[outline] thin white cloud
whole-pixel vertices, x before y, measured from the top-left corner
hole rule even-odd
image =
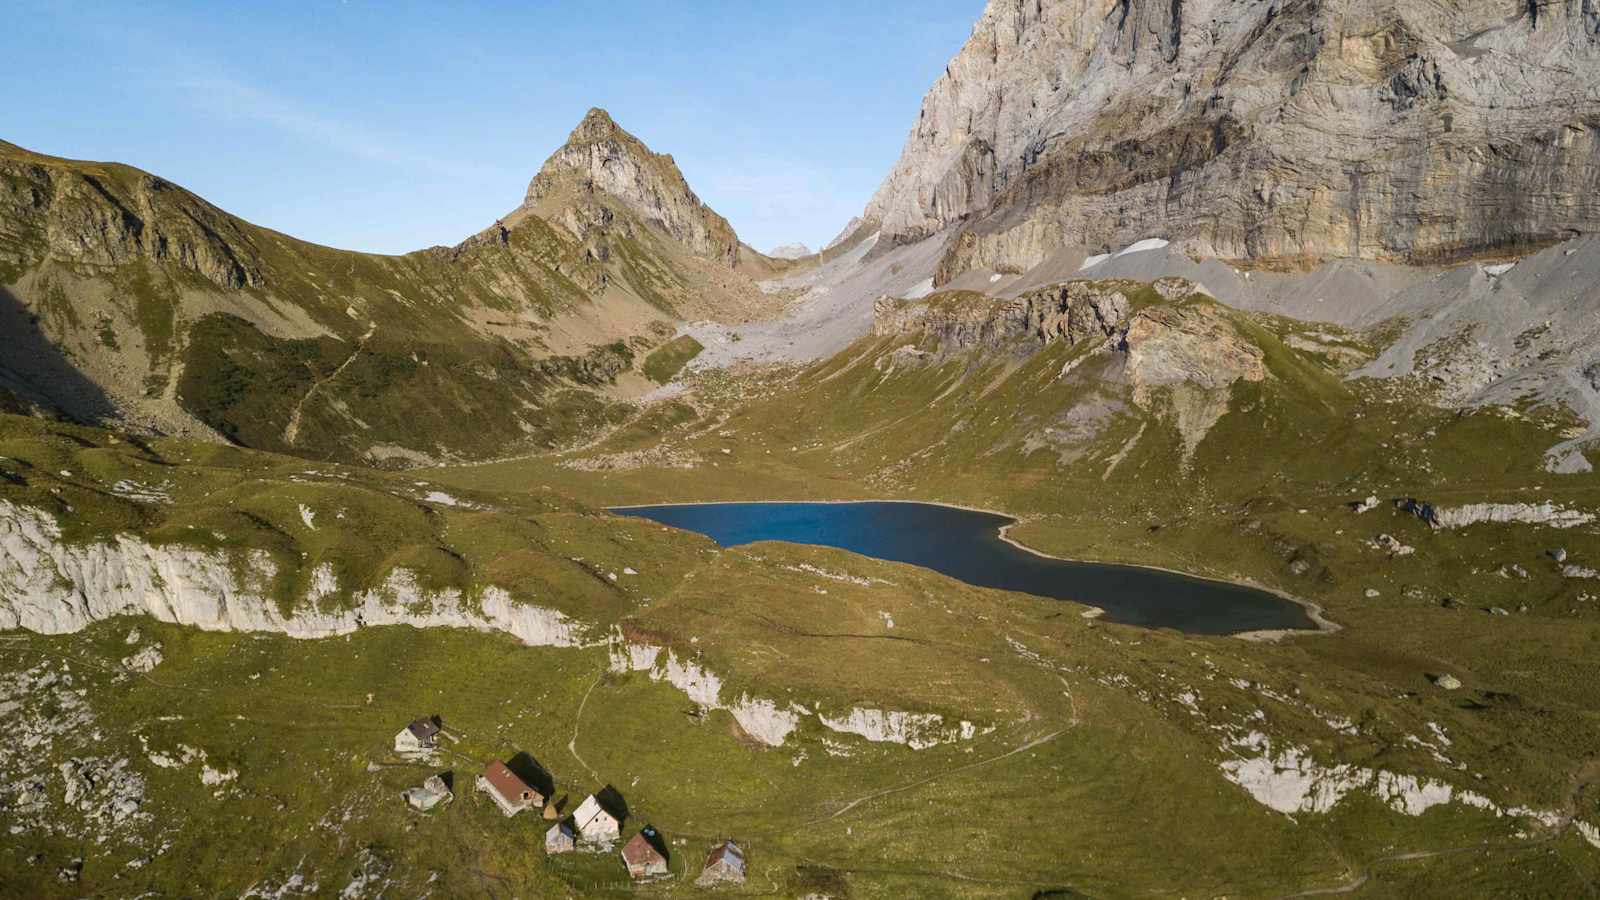
[[[325,115],[265,90],[227,76],[208,75],[181,79],[176,84],[187,99],[209,114],[244,122],[255,122],[296,138],[366,161],[405,168],[424,169],[439,173],[459,173],[464,165],[429,155],[397,141],[375,134],[341,119]]]

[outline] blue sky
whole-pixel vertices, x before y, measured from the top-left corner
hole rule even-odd
[[[816,248],[861,210],[900,152],[924,93],[965,39],[982,9],[983,0],[893,0],[787,3],[754,0],[467,3],[308,0],[268,3],[10,0],[0,44],[7,87],[0,139],[55,156],[127,162],[179,183],[235,214],[305,239],[351,249],[392,252],[456,243],[517,205],[532,175],[591,106],[601,106],[658,152],[672,153],[697,192],[759,249],[798,239]]]

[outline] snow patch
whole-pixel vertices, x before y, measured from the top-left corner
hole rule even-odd
[[[916,285],[907,292],[902,295],[901,299],[910,300],[922,299],[933,293],[934,289],[934,280],[931,276]]]
[[[1157,238],[1151,238],[1136,242],[1128,246],[1115,255],[1119,257],[1131,254],[1163,249],[1169,246],[1169,241]]]

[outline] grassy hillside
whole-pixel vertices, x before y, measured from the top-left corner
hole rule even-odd
[[[273,560],[265,590],[282,611],[347,608],[398,570],[477,604],[491,586],[582,623],[588,647],[525,647],[505,634],[383,626],[326,641],[210,632],[123,616],[69,635],[0,634],[0,694],[30,750],[0,752],[5,811],[22,829],[0,835],[1,895],[314,893],[583,896],[632,894],[615,856],[543,857],[541,820],[503,818],[467,786],[485,761],[528,753],[573,801],[608,783],[627,799],[630,829],[653,823],[668,838],[674,877],[651,891],[692,897],[700,859],[718,838],[734,836],[750,851],[751,882],[719,893],[872,897],[1203,894],[1266,898],[1361,883],[1373,894],[1594,896],[1600,853],[1570,823],[1600,824],[1600,715],[1591,696],[1600,623],[1584,579],[1566,579],[1545,551],[1561,546],[1575,563],[1600,559],[1594,530],[1492,524],[1439,532],[1389,504],[1356,514],[1350,500],[1414,496],[1440,503],[1551,500],[1573,509],[1600,509],[1592,479],[1544,474],[1540,454],[1571,421],[1559,410],[1442,411],[1428,404],[1426,385],[1343,381],[1374,339],[1219,309],[1198,298],[1142,299],[1136,309],[1210,331],[1259,356],[1267,377],[1234,383],[1196,444],[1184,432],[1216,397],[1133,382],[1118,353],[1059,342],[959,351],[927,333],[869,338],[816,367],[757,376],[696,375],[690,396],[630,411],[612,408],[608,438],[580,449],[511,461],[404,474],[14,416],[0,416],[0,500],[49,513],[73,547],[133,538],[155,546],[226,555],[241,572]],[[1269,644],[1137,629],[1086,619],[1078,605],[973,588],[920,569],[778,543],[722,551],[705,539],[597,511],[603,505],[650,500],[913,497],[1005,509],[1023,518],[1013,536],[1050,553],[1162,565],[1258,583],[1322,605],[1344,630]],[[1370,774],[1321,811],[1276,812],[1229,772],[1260,762],[1327,780],[1353,770]],[[859,710],[939,718],[925,750],[839,730]],[[435,712],[453,735],[435,767],[401,764],[388,745],[406,720]],[[406,810],[397,792],[448,768],[457,800],[427,817]],[[749,700],[795,715],[780,743],[760,736],[729,710]],[[1478,796],[1500,814],[1458,800],[1408,812],[1425,785]],[[716,678],[714,704],[672,685],[673,668]],[[129,672],[122,660],[159,641],[164,659],[148,674]],[[336,593],[309,599],[321,566],[339,573]],[[135,811],[118,820],[113,801],[131,791],[128,773],[140,779]],[[1415,549],[1402,557],[1369,545],[1381,533]],[[74,771],[100,779],[67,803]],[[649,670],[616,661],[653,647]]]
[[[1600,489],[1591,475],[1556,476],[1543,471],[1543,453],[1575,425],[1567,410],[1529,407],[1454,411],[1434,406],[1425,381],[1347,381],[1344,374],[1374,353],[1382,337],[1223,310],[1231,330],[1259,351],[1269,377],[1229,388],[1224,412],[1186,457],[1175,389],[1157,389],[1140,402],[1118,356],[1062,343],[944,356],[928,333],[868,338],[819,365],[751,379],[707,373],[687,400],[645,410],[603,442],[577,453],[431,473],[453,485],[548,483],[599,504],[699,500],[899,498],[936,500],[1004,510],[1023,519],[1012,536],[1060,556],[1159,565],[1262,585],[1319,604],[1344,629],[1335,635],[1234,648],[1300,691],[1326,691],[1357,723],[1357,742],[1311,745],[1349,763],[1371,765],[1419,749],[1399,721],[1417,714],[1452,734],[1451,762],[1505,790],[1593,799],[1593,755],[1583,736],[1600,718],[1584,688],[1600,638],[1600,593],[1593,580],[1566,576],[1548,551],[1565,549],[1569,560],[1600,560],[1600,536],[1592,526],[1569,528],[1509,523],[1437,531],[1389,501],[1412,496],[1444,506],[1478,503],[1544,503],[1592,513],[1600,509]],[[1489,855],[1467,866],[1429,857],[1381,863],[1370,870],[1379,893],[1407,893],[1431,877],[1473,894],[1490,894],[1513,865]],[[1383,813],[1363,823],[1395,854],[1443,846],[1402,817]],[[1339,840],[1340,856],[1354,873],[1367,871],[1360,861],[1387,856]],[[1438,690],[1430,679],[1452,673],[1468,685],[1460,695]],[[1579,867],[1595,864],[1592,848],[1578,845],[1562,858]],[[1373,494],[1381,501],[1372,512],[1356,513],[1350,504]],[[1376,542],[1387,534],[1412,552],[1397,555]],[[1330,822],[1297,816],[1301,829],[1322,830]],[[1174,639],[1198,654],[1204,641]]]
[[[582,216],[602,224],[569,231],[558,203],[547,220],[523,212],[455,246],[389,257],[315,246],[237,219],[169,182],[125,166],[62,160],[0,143],[0,318],[26,338],[4,350],[0,388],[80,421],[133,424],[160,433],[220,437],[252,447],[347,461],[394,463],[488,457],[565,442],[599,423],[635,364],[664,341],[681,313],[742,315],[755,288],[734,271],[708,280],[700,262],[617,200],[602,194],[582,198]]]
[[[762,696],[838,717],[853,708],[901,710],[972,723],[971,733],[920,751],[832,731],[810,715],[776,748],[750,737],[726,711],[704,708],[647,672],[617,673],[605,649],[525,648],[504,635],[388,627],[323,641],[201,632],[132,617],[103,622],[76,636],[0,635],[0,680],[69,679],[47,688],[5,689],[25,729],[85,717],[28,753],[0,753],[6,783],[41,783],[42,808],[7,800],[21,832],[0,836],[9,896],[271,891],[300,875],[318,893],[380,894],[592,895],[629,892],[613,856],[542,857],[542,821],[505,818],[465,787],[484,762],[527,752],[573,800],[607,783],[623,792],[633,827],[652,822],[670,841],[674,879],[657,890],[691,896],[700,858],[718,837],[735,836],[749,848],[753,879],[740,894],[821,890],[854,896],[1010,896],[1063,888],[1098,897],[1187,891],[1261,897],[1341,883],[1372,860],[1398,850],[1477,847],[1479,886],[1582,896],[1600,858],[1574,833],[1445,805],[1413,819],[1358,793],[1327,814],[1289,818],[1266,808],[1221,776],[1229,735],[1248,724],[1327,762],[1344,761],[1472,786],[1496,801],[1597,817],[1596,796],[1576,781],[1600,730],[1583,686],[1596,632],[1588,625],[1529,616],[1494,620],[1415,606],[1369,612],[1336,637],[1264,645],[1101,625],[1071,605],[968,587],[925,571],[822,550],[769,544],[722,552],[703,539],[595,512],[534,480],[475,492],[445,483],[180,441],[141,442],[101,431],[5,417],[0,498],[54,511],[78,544],[126,533],[190,548],[264,548],[285,564],[280,602],[294,606],[301,573],[329,561],[364,585],[403,565],[441,586],[500,585],[630,641],[664,648],[721,679],[721,697]],[[143,779],[139,816],[117,825],[100,814],[105,794],[66,807],[60,764],[122,761]],[[388,743],[405,720],[438,712],[455,738],[435,767],[398,764]],[[457,801],[428,817],[406,810],[397,793],[437,769],[455,773]],[[159,640],[165,659],[148,675],[126,673],[120,660]],[[1424,677],[1443,662],[1469,681],[1460,697],[1433,690]],[[1410,739],[1439,726],[1453,741],[1443,762]],[[1379,881],[1401,892],[1414,870],[1380,865]],[[204,785],[204,766],[236,778]],[[58,879],[81,858],[76,883]]]

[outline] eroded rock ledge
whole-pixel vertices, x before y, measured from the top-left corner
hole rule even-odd
[[[978,729],[967,720],[950,726],[940,714],[853,707],[834,717],[793,702],[780,703],[745,693],[725,700],[723,679],[697,662],[660,647],[625,640],[619,632],[607,635],[558,611],[524,602],[493,585],[470,597],[456,589],[429,591],[406,569],[393,570],[380,588],[358,594],[336,607],[330,600],[340,592],[335,571],[326,564],[313,571],[311,591],[287,614],[265,589],[277,572],[271,556],[258,550],[240,559],[222,552],[152,544],[128,535],[82,544],[66,542],[56,521],[42,511],[0,499],[0,630],[20,628],[44,634],[75,633],[98,621],[123,615],[149,615],[160,621],[208,630],[272,632],[303,639],[335,637],[366,627],[389,625],[505,632],[534,647],[608,647],[614,672],[640,671],[677,688],[702,708],[728,710],[747,734],[764,745],[781,747],[805,717],[813,716],[828,730],[921,749],[974,736]]]
[[[224,553],[177,546],[159,546],[128,535],[81,545],[63,542],[59,525],[43,511],[0,500],[0,628],[21,628],[44,634],[76,633],[94,622],[121,615],[144,614],[165,622],[213,630],[276,632],[297,638],[322,638],[350,633],[365,626],[406,624],[418,627],[452,627],[509,633],[532,646],[582,646],[588,628],[557,611],[521,602],[502,589],[490,586],[472,598],[455,589],[426,591],[410,571],[396,568],[379,588],[354,595],[351,603],[337,606],[328,601],[339,591],[334,569],[326,564],[314,570],[312,589],[300,604],[286,614],[263,588],[277,572],[270,555],[256,550],[241,565]]]

